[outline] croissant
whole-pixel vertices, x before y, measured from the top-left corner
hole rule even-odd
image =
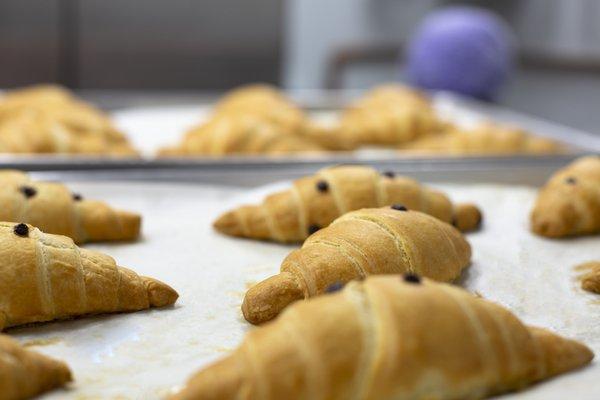
[[[427,99],[419,92],[398,85],[386,85],[373,90],[362,99],[349,107],[343,114],[340,122],[342,135],[351,142],[361,145],[398,145],[412,141],[421,136],[437,131],[439,127],[439,122],[434,110]]]
[[[230,114],[247,115],[258,117],[270,123],[286,133],[293,134],[300,134],[305,128],[307,118],[303,111],[289,99],[279,90],[272,86],[264,84],[253,84],[242,86],[227,93],[215,106],[215,114],[221,114],[226,115]]]
[[[461,155],[465,154],[488,155],[519,154],[553,154],[563,152],[562,148],[556,141],[532,135],[522,130],[489,123],[484,123],[471,130],[460,129],[452,126],[442,133],[427,136],[402,146],[403,151],[416,151],[428,153],[454,154]]]
[[[0,329],[37,322],[65,319],[92,314],[136,311],[154,307],[160,307],[173,304],[179,296],[172,288],[163,283],[151,278],[139,276],[131,270],[118,266],[112,258],[101,253],[77,247],[72,240],[64,236],[46,234],[30,225],[0,222]]]
[[[440,281],[453,281],[470,262],[471,248],[460,232],[451,226],[423,213],[392,206],[378,209],[364,209],[345,214],[330,225],[309,237],[300,249],[292,251],[282,263],[280,273],[261,282],[249,289],[245,296],[242,306],[243,315],[249,323],[257,324],[270,320],[292,302],[324,293],[332,286],[375,274],[416,273]]]
[[[582,264],[576,267],[577,270],[584,272],[578,277],[581,281],[581,288],[592,293],[600,294],[600,261],[591,261]]]
[[[534,233],[543,236],[553,238],[600,233],[600,156],[586,156],[578,159],[566,167],[556,172],[541,190],[535,203],[531,216],[531,227]]]
[[[317,152],[322,149],[310,140],[297,135],[287,133],[273,124],[257,116],[246,114],[222,114],[214,117],[204,124],[188,132],[182,143],[175,147],[163,149],[160,154],[164,156],[181,155],[202,155],[221,156],[231,154],[278,154],[308,152]]]
[[[0,400],[17,400],[26,399],[59,387],[72,380],[71,373],[67,365],[62,362],[55,360],[38,353],[26,350],[14,340],[5,335],[0,335]]]
[[[369,208],[395,204],[402,204],[410,209],[425,212],[445,222],[453,223],[463,231],[467,231],[477,228],[481,221],[481,214],[475,206],[468,204],[454,206],[444,194],[421,185],[415,180],[388,172],[381,174],[376,170],[367,166],[338,166],[321,169],[314,175],[305,177],[295,181],[291,189],[270,195],[259,205],[243,206],[222,215],[215,221],[214,226],[217,230],[228,235],[282,242],[301,242],[316,230],[328,226],[334,219],[347,212],[363,208]]]
[[[594,354],[585,345],[562,337],[544,329],[526,326],[508,310],[451,285],[436,283],[411,274],[403,278],[397,276],[371,277],[362,282],[352,282],[339,292],[293,305],[276,320],[249,332],[241,345],[234,352],[192,376],[185,387],[171,400],[284,399],[359,399],[363,400],[410,399],[435,399],[439,400],[476,399],[515,390],[583,366],[592,360]]]
[[[0,170],[0,221],[26,222],[50,233],[68,236],[78,243],[97,241],[135,240],[139,235],[141,222],[139,214],[113,209],[102,201],[84,200],[79,195],[73,194],[63,185],[58,183],[40,182],[32,181],[26,173],[14,170]]]
[[[52,86],[35,86],[11,92],[0,99],[0,151],[22,153],[70,153],[124,155],[135,155],[136,153],[123,134],[116,129],[108,117],[98,109],[77,99],[64,89]]]

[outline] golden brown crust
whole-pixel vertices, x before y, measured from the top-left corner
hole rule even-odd
[[[346,110],[343,114],[341,120],[341,133],[349,142],[358,145],[380,145],[395,146],[412,141],[421,136],[435,132],[440,128],[440,124],[433,109],[428,100],[422,93],[399,85],[389,84],[373,89]]]
[[[171,399],[176,400],[218,399],[223,400],[244,398],[263,399],[362,399],[369,400],[433,398],[443,400],[478,398],[520,389],[533,383],[582,366],[590,362],[594,354],[585,346],[542,329],[525,326],[508,310],[455,287],[423,279],[421,283],[405,282],[399,275],[371,277],[362,282],[353,282],[340,292],[294,304],[274,321],[249,332],[240,347],[223,359],[193,375],[183,390]]]
[[[14,170],[0,170],[0,221],[8,221],[29,223],[49,233],[59,234],[71,237],[77,243],[97,241],[123,241],[134,240],[139,237],[141,224],[141,216],[130,212],[113,209],[104,202],[91,200],[77,200],[67,187],[58,183],[32,181],[26,173]]]
[[[531,229],[538,235],[554,238],[592,234],[600,232],[600,156],[586,156],[578,159],[564,168],[555,173],[541,190],[539,194],[531,214]]]
[[[0,329],[24,324],[70,318],[92,314],[134,311],[173,304],[177,298],[177,293],[169,286],[154,279],[140,276],[128,269],[118,266],[111,257],[95,251],[79,248],[68,237],[44,233],[30,225],[21,224],[19,232],[16,223],[0,222],[0,316]]]
[[[26,350],[15,341],[7,336],[0,334],[0,400],[18,400],[27,399],[62,386],[72,380],[71,372],[66,364],[38,353]]]
[[[345,214],[329,226],[310,236],[299,250],[292,251],[281,264],[281,273],[257,284],[246,293],[242,307],[244,318],[254,324],[262,323],[273,318],[294,301],[323,294],[332,285],[366,277],[373,274],[394,274],[407,272],[416,273],[441,281],[450,281],[456,279],[470,262],[471,249],[468,243],[458,231],[451,226],[425,214],[413,211],[401,211],[386,207],[378,209],[364,209]]]
[[[137,153],[129,143],[124,135],[115,128],[110,120],[104,113],[90,105],[77,99],[64,89],[59,87],[42,85],[18,90],[11,92],[0,99],[0,152],[21,153],[65,153],[96,154],[120,156],[135,156]]]
[[[426,136],[404,145],[402,151],[425,153],[460,155],[499,155],[522,154],[555,154],[564,152],[563,147],[557,142],[551,139],[534,136],[520,129],[489,123],[483,123],[473,129],[467,130],[450,125],[436,134]]]
[[[363,208],[372,208],[395,204],[403,205],[411,210],[422,211],[448,223],[453,223],[463,231],[469,231],[478,228],[482,213],[473,205],[453,205],[445,194],[422,185],[410,178],[387,173],[382,174],[369,166],[337,166],[322,169],[314,175],[305,177],[295,181],[291,189],[268,195],[260,205],[243,206],[225,213],[214,222],[215,229],[227,235],[282,242],[300,242],[306,239],[312,231],[328,226],[335,219],[347,212]]]

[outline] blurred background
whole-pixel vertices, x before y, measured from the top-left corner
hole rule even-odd
[[[466,4],[492,10],[506,22],[513,34],[515,67],[493,100],[503,105],[595,133],[600,123],[600,23],[600,2],[596,0],[486,0],[462,2],[434,0],[172,0],[167,2],[159,0],[0,0],[0,87],[7,88],[42,82],[56,82],[72,88],[106,108],[152,103],[185,102],[201,93],[222,91],[243,83],[260,81],[278,84],[289,89],[331,89],[368,88],[380,82],[406,78],[406,52],[409,41],[427,14],[438,7]]]

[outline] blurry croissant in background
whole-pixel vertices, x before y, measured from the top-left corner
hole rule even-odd
[[[322,150],[320,146],[303,137],[285,132],[279,126],[269,122],[261,117],[248,114],[224,114],[215,116],[207,122],[189,131],[185,136],[181,143],[173,147],[162,149],[159,154],[163,156],[184,155],[197,155],[220,156],[231,154],[239,154],[254,155],[267,154],[271,155],[307,152],[318,152]]]
[[[396,146],[416,139],[420,137],[437,131],[439,127],[439,121],[428,99],[420,92],[398,85],[385,85],[372,90],[342,113],[340,124],[341,135],[349,141],[358,145]]]
[[[115,155],[123,156],[137,154],[124,135],[115,128],[110,120],[104,113],[90,105],[74,97],[67,91],[59,87],[47,85],[48,86],[35,86],[11,92],[0,98],[0,152],[17,153],[69,153]]]
[[[507,127],[491,123],[482,123],[474,129],[463,129],[448,124],[445,131],[437,134],[427,136],[402,146],[403,151],[412,151],[419,152],[463,155],[467,154],[476,155],[498,155],[521,154],[551,154],[560,153],[565,151],[559,143],[551,139],[535,136],[517,128]]]

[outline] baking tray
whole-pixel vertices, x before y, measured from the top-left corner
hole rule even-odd
[[[41,397],[46,400],[65,399],[160,399],[184,381],[193,372],[234,348],[250,327],[241,317],[240,306],[246,287],[276,272],[281,261],[294,247],[225,237],[212,230],[211,223],[220,212],[239,204],[258,201],[267,193],[288,186],[289,180],[250,190],[239,186],[220,186],[203,183],[123,182],[121,170],[111,176],[104,170],[103,181],[95,180],[96,174],[69,183],[71,188],[89,198],[104,199],[117,206],[141,212],[144,217],[142,241],[131,244],[94,244],[85,247],[101,250],[115,257],[120,264],[165,281],[178,290],[180,297],[176,307],[137,313],[94,317],[9,330],[8,333],[36,350],[67,361],[74,371],[76,382],[69,388]],[[481,207],[485,215],[483,231],[467,235],[473,247],[473,263],[457,283],[510,308],[528,323],[546,327],[585,342],[600,355],[600,297],[580,291],[572,267],[578,263],[600,257],[599,237],[590,237],[564,241],[552,241],[536,237],[528,232],[528,214],[536,193],[534,187],[471,183],[433,184],[445,191],[456,201],[474,201]],[[590,400],[600,398],[600,366],[597,361],[592,366],[538,385],[526,391],[499,397],[503,399],[546,400],[573,399]],[[69,180],[75,175],[60,173],[37,173],[37,177],[53,177]]]
[[[118,158],[60,155],[0,155],[0,167],[12,167],[28,170],[115,170],[127,169],[152,170],[176,168],[202,170],[222,167],[225,171],[233,165],[250,170],[256,166],[272,163],[279,166],[287,163],[296,164],[352,162],[385,163],[395,160],[421,160],[425,163],[432,158],[400,153],[393,150],[362,150],[352,153],[328,153],[320,155],[294,155],[274,157],[233,157],[220,158],[202,157],[171,159],[157,159],[153,156],[160,147],[177,143],[189,127],[207,118],[210,112],[210,104],[158,107],[143,107],[123,109],[112,113],[116,125],[126,133],[132,142],[142,153],[141,158]],[[529,131],[561,141],[572,148],[570,156],[592,152],[600,152],[600,136],[505,109],[494,105],[483,103],[446,93],[433,94],[434,105],[439,112],[464,125],[471,125],[478,121],[489,119],[522,127]],[[304,99],[301,102],[315,118],[330,119],[357,93],[350,95],[346,92],[311,91],[296,97]],[[489,160],[494,163],[491,157],[434,156],[439,162],[456,163],[456,159],[479,160]],[[507,156],[495,158],[512,163],[524,158],[543,161],[546,156]]]

